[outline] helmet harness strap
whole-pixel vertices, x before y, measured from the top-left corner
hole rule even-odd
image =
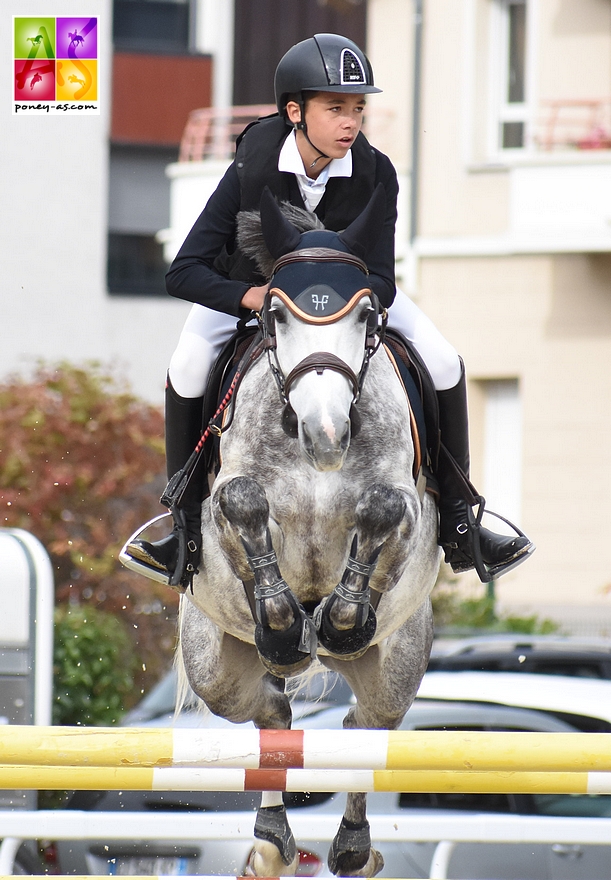
[[[303,93],[300,93],[300,98],[298,102],[300,110],[300,121],[294,124],[294,129],[301,131],[312,148],[317,151],[320,155],[315,158],[313,162],[309,166],[309,168],[314,168],[318,161],[322,158],[329,159],[330,157],[320,150],[317,146],[312,143],[307,131],[307,125],[305,119],[305,101]]]

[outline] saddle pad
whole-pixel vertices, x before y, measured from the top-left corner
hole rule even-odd
[[[420,466],[427,483],[427,491],[438,496],[438,484],[433,473],[434,464],[437,460],[439,449],[438,405],[433,383],[426,367],[411,345],[396,331],[387,329],[385,340],[385,348],[395,367],[403,386],[410,405],[412,434],[415,451],[420,450],[420,462],[415,456],[413,477],[417,478]]]

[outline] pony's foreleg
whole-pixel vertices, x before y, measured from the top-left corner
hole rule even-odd
[[[183,662],[182,669],[192,688],[214,713],[238,723],[252,720],[258,728],[290,729],[292,715],[289,701],[284,691],[285,681],[266,673],[257,656],[255,647],[223,632],[197,608],[183,597],[181,601],[180,626],[180,640]],[[249,868],[255,876],[272,877],[295,874],[297,855],[294,838],[291,832],[280,792],[264,792],[256,818],[254,832],[255,840]]]
[[[406,515],[407,503],[404,494],[394,487],[386,484],[375,484],[367,489],[360,498],[355,511],[356,533],[354,537],[347,565],[341,580],[330,595],[319,606],[314,616],[320,644],[332,654],[344,657],[357,657],[366,650],[376,632],[376,614],[370,603],[370,592],[369,583],[386,542],[396,532]]]
[[[232,548],[243,561],[244,553],[253,578],[256,607],[255,641],[262,663],[271,673],[280,677],[287,677],[303,671],[311,662],[316,646],[315,634],[307,615],[281,575],[269,528],[269,506],[263,489],[253,478],[237,477],[224,484],[218,494],[218,507],[237,540]],[[221,538],[221,544],[230,560],[231,556]]]

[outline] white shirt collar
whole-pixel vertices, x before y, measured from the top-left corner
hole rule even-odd
[[[286,139],[280,151],[278,163],[278,171],[292,173],[316,184],[324,185],[330,177],[352,177],[352,154],[350,149],[345,156],[340,159],[333,159],[321,172],[315,180],[309,179],[296,143],[296,135],[293,130]]]

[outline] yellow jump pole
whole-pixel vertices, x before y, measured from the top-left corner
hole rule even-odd
[[[197,790],[206,791],[340,791],[451,792],[508,793],[611,794],[611,773],[514,772],[506,771],[386,771],[354,770],[259,770],[251,771],[217,768],[126,768],[2,766],[0,770],[0,789],[136,790],[181,791]]]
[[[512,733],[490,732],[318,730],[314,731],[202,730],[183,729],[43,727],[0,725],[0,760],[1,764],[83,767],[223,767],[250,770],[273,768],[412,770],[567,772],[611,771],[611,734],[579,733]]]

